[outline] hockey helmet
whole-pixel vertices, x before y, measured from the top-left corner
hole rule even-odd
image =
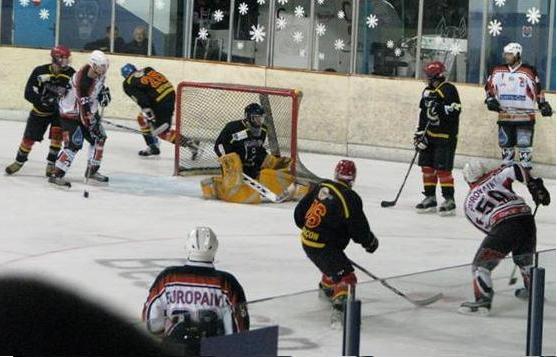
[[[488,172],[488,170],[483,162],[479,161],[472,161],[465,164],[463,170],[463,176],[466,182],[471,185],[478,181],[482,177]]]
[[[109,65],[109,61],[107,57],[103,52],[99,50],[94,50],[91,54],[89,58],[89,64],[98,75],[102,75],[106,73],[108,69]]]
[[[68,66],[69,64],[69,57],[71,56],[71,52],[70,49],[62,45],[57,45],[51,49],[50,54],[53,63],[60,66],[64,68]]]
[[[252,133],[252,134],[256,136],[260,136],[261,132],[261,128],[263,124],[264,116],[265,112],[262,106],[257,103],[251,103],[245,107],[244,111],[245,119],[247,122],[249,129]]]
[[[438,61],[434,61],[425,65],[423,70],[426,76],[429,80],[441,78],[443,78],[446,71],[446,67],[445,66],[442,62]]]
[[[335,168],[335,181],[342,181],[347,183],[352,186],[356,178],[356,166],[354,162],[350,160],[340,160]]]
[[[133,64],[129,63],[128,63],[121,67],[121,75],[125,78],[126,78],[133,73],[137,71],[137,69]]]
[[[212,229],[208,227],[197,227],[191,231],[187,239],[185,248],[188,260],[202,262],[213,262],[218,248],[218,241],[216,235]]]
[[[503,51],[505,55],[506,54],[509,53],[514,55],[516,57],[521,57],[522,51],[522,46],[518,43],[514,42],[510,42],[512,43],[509,43],[505,46]]]

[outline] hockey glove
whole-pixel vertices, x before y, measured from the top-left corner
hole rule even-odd
[[[111,96],[109,88],[109,87],[104,86],[99,93],[97,97],[97,99],[99,103],[100,106],[105,107],[111,102]]]
[[[550,105],[547,101],[544,101],[539,103],[539,108],[542,116],[547,117],[551,116],[553,113],[552,109]]]
[[[485,104],[487,104],[487,107],[489,111],[492,111],[499,112],[502,110],[499,101],[494,97],[489,97],[485,99]]]
[[[151,122],[155,121],[155,115],[152,109],[150,108],[143,108],[142,110],[142,114],[145,119],[149,122]]]
[[[550,194],[545,187],[541,178],[531,178],[527,185],[528,189],[531,194],[534,201],[536,205],[540,204],[546,206],[550,204]]]
[[[428,140],[425,130],[420,130],[422,131],[417,131],[414,135],[414,145],[416,149],[422,151],[427,149],[428,145]]]
[[[372,242],[368,245],[364,247],[366,251],[366,252],[371,254],[375,252],[377,249],[379,245],[379,241],[378,240],[374,235],[373,238]]]
[[[53,94],[54,93],[47,93],[41,97],[41,105],[45,107],[49,107],[49,108],[55,105],[58,101],[58,97]]]

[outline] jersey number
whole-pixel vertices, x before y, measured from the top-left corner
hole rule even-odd
[[[507,202],[513,198],[499,191],[488,191],[486,195],[490,198],[483,197],[478,203],[475,208],[475,210],[485,215],[490,213],[498,204],[502,203]]]
[[[326,206],[322,203],[317,200],[315,200],[312,204],[310,208],[307,212],[305,216],[306,220],[305,224],[307,228],[312,229],[318,227],[321,223],[322,217],[326,215],[327,211]]]
[[[167,80],[167,79],[161,74],[155,71],[151,71],[141,78],[141,83],[145,85],[149,85],[153,88],[156,89],[162,84],[168,81]]]

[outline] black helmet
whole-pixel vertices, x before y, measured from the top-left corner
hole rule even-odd
[[[263,110],[262,106],[257,103],[251,103],[245,107],[244,114],[245,112],[245,118],[249,120],[251,116],[256,115],[263,116],[265,113],[264,108]]]
[[[245,107],[245,120],[249,129],[254,136],[259,137],[261,134],[261,128],[263,124],[263,117],[265,112],[261,105],[255,103],[251,103]]]

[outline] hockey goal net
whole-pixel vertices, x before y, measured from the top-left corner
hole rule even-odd
[[[290,157],[295,163],[292,167],[293,174],[301,178],[316,179],[314,175],[301,165],[297,153],[297,128],[299,107],[303,95],[299,90],[215,83],[181,82],[177,87],[176,110],[176,130],[184,137],[194,142],[199,149],[196,156],[191,148],[177,144],[175,155],[175,174],[186,176],[191,175],[216,174],[220,172],[220,167],[214,150],[215,140],[227,123],[244,118],[244,108],[251,103],[259,103],[265,110],[266,115],[264,123],[267,128],[267,139],[265,145],[269,153],[278,156]]]

